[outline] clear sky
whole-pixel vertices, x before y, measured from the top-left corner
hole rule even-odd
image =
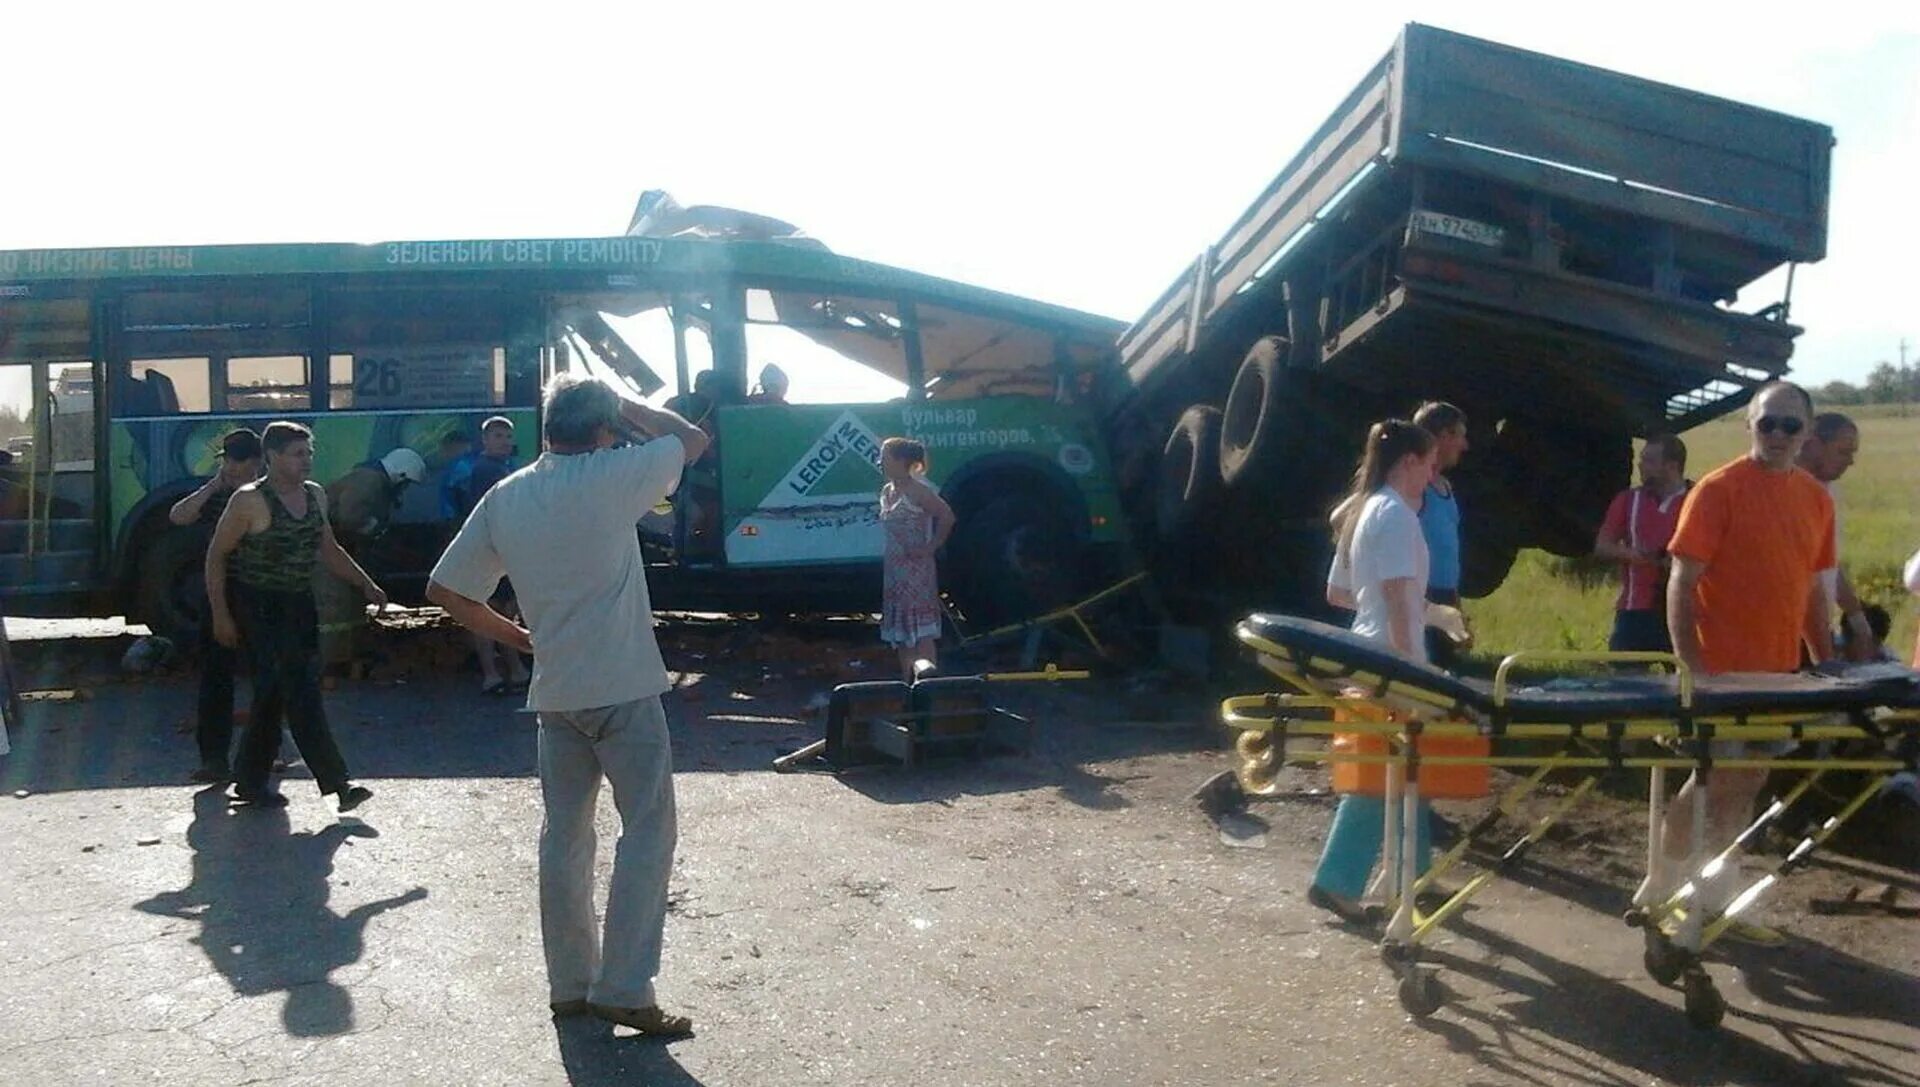
[[[1913,293],[1914,193],[1920,189],[1920,17],[1914,4],[1832,2],[1782,6],[1657,3],[1169,3],[1122,11],[1120,4],[611,3],[469,4],[167,4],[16,4],[5,17],[9,100],[0,136],[0,248],[619,234],[640,190],[664,187],[683,202],[728,204],[792,220],[839,251],[1132,320],[1243,209],[1412,19],[1760,105],[1833,125],[1836,135],[1829,258],[1799,273],[1793,319],[1806,327],[1795,366],[1805,380],[1857,379],[1920,334]],[[1778,297],[1762,288],[1741,300],[1755,309]]]

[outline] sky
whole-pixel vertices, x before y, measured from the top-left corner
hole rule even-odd
[[[1800,270],[1795,284],[1796,374],[1812,383],[1861,379],[1876,361],[1920,358],[1920,308],[1913,305],[1914,195],[1920,188],[1920,18],[1885,3],[1798,4],[1778,13],[1747,5],[1490,3],[1234,4],[1203,0],[1151,5],[812,3],[540,3],[495,16],[475,5],[474,4],[18,4],[7,14],[9,106],[0,134],[0,248],[606,235],[622,233],[640,191],[663,187],[681,201],[742,207],[792,221],[840,252],[1132,320],[1225,229],[1413,20],[1819,120],[1836,129],[1828,259]],[[1771,283],[1744,293],[1740,308],[1757,310],[1780,296]]]

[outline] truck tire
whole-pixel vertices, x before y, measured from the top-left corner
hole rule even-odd
[[[153,632],[184,646],[195,645],[206,618],[204,562],[211,531],[203,526],[167,527],[151,540],[139,559],[136,595],[140,616]]]
[[[1220,485],[1219,456],[1222,413],[1212,406],[1196,404],[1190,407],[1179,417],[1164,446],[1160,462],[1155,505],[1157,532],[1164,541],[1182,538],[1197,521],[1206,503],[1214,496]]]
[[[1290,459],[1290,451],[1297,446],[1297,429],[1282,419],[1286,415],[1304,416],[1299,409],[1297,384],[1284,366],[1290,347],[1285,337],[1269,336],[1258,340],[1246,355],[1232,383],[1223,414],[1219,442],[1219,468],[1224,484],[1234,487],[1256,485],[1277,475],[1278,469]]]
[[[1078,587],[1079,547],[1071,524],[1059,505],[1032,494],[1018,493],[990,500],[985,506],[960,518],[948,546],[949,587],[970,626],[990,629],[1049,612],[1072,602],[1074,590]]]

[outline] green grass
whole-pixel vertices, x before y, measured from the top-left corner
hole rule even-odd
[[[1920,544],[1920,404],[1863,406],[1847,410],[1861,427],[1861,449],[1855,464],[1838,485],[1843,534],[1841,560],[1863,599],[1886,607],[1895,619],[1889,644],[1903,660],[1913,651],[1917,606],[1901,584],[1901,566]],[[1476,632],[1476,655],[1497,656],[1520,649],[1604,650],[1610,627],[1616,585],[1608,569],[1529,550],[1521,555],[1500,591],[1466,606]],[[1695,478],[1742,453],[1747,443],[1739,416],[1707,424],[1684,435],[1689,451],[1689,475]]]

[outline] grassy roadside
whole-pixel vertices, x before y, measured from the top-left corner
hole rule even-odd
[[[1863,598],[1888,608],[1895,621],[1890,643],[1904,660],[1912,651],[1920,610],[1901,584],[1901,566],[1920,544],[1920,403],[1848,408],[1861,427],[1861,450],[1854,467],[1838,484],[1838,504],[1842,525],[1841,559]],[[1604,650],[1617,586],[1607,568],[1531,551],[1522,553],[1500,591],[1467,605],[1476,632],[1479,652],[1495,656],[1520,649]],[[1683,435],[1689,450],[1689,476],[1697,477],[1743,452],[1746,442],[1739,416],[1703,425]]]

